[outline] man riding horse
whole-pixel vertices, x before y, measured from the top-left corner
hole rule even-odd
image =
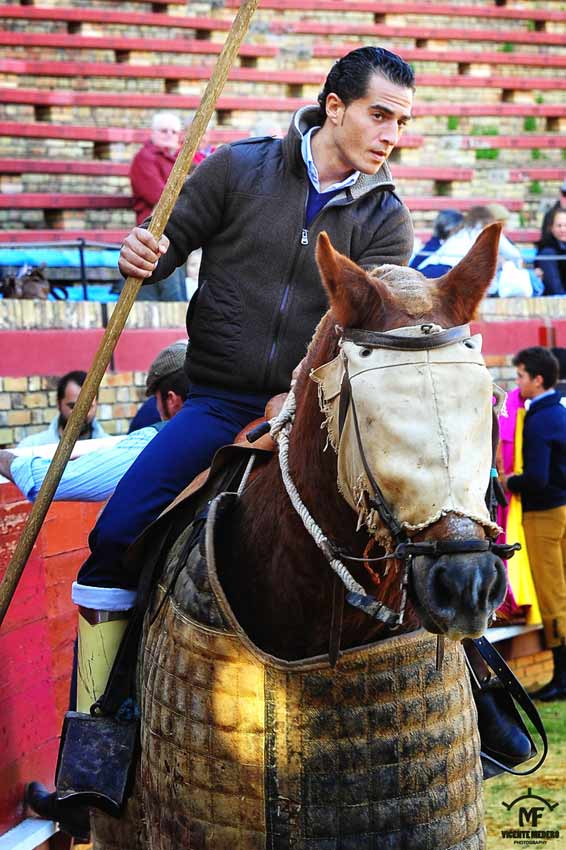
[[[171,423],[146,448],[121,481],[89,538],[91,552],[73,587],[73,599],[79,607],[79,642],[91,655],[102,654],[107,662],[97,675],[88,675],[79,662],[79,679],[83,684],[78,710],[86,712],[104,690],[108,671],[136,596],[138,576],[125,568],[122,558],[128,546],[211,460],[217,448],[230,442],[248,422],[262,415],[268,398],[288,388],[292,371],[305,355],[307,344],[328,305],[314,257],[317,235],[325,229],[336,248],[366,270],[386,263],[404,265],[412,252],[413,232],[409,212],[396,194],[387,160],[411,118],[414,72],[401,58],[383,48],[364,47],[347,54],[332,67],[317,102],[296,112],[285,139],[255,138],[223,146],[200,165],[186,182],[159,243],[145,228],[135,227],[121,246],[120,271],[150,284],[169,276],[195,249],[203,248],[198,291],[188,308],[187,324],[190,340],[185,366],[192,386],[186,404]],[[55,798],[48,796],[49,817],[59,816],[65,824],[65,813],[53,808]]]

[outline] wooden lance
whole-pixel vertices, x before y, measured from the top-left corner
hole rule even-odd
[[[60,441],[0,587],[0,626],[3,621],[53,498],[82,426],[110,360],[142,283],[140,279],[128,277],[108,324],[105,333]],[[260,0],[243,0],[203,96],[201,102],[158,203],[153,213],[149,230],[156,239],[160,238],[185,180],[199,144],[211,118],[216,104],[258,4]]]

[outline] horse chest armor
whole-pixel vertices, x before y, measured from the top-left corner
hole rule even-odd
[[[219,585],[213,557],[207,557],[202,538],[186,558],[186,540],[179,539],[169,558],[165,575],[178,574],[172,596],[167,598],[147,632],[141,672],[143,713],[141,775],[149,847],[153,850],[310,850],[479,850],[484,847],[478,733],[461,646],[448,642],[441,671],[435,669],[435,638],[420,632],[345,652],[334,670],[323,657],[287,663],[270,657],[252,644],[236,622]],[[207,543],[214,539],[214,517],[209,516]]]

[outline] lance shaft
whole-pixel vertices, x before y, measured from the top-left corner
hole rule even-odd
[[[0,586],[0,626],[3,621],[53,498],[82,426],[108,365],[142,283],[141,279],[128,277],[107,326],[105,333],[60,441]],[[195,117],[153,214],[149,230],[158,241],[161,236],[189,170],[198,146],[212,116],[217,100],[248,29],[259,0],[243,0],[207,86]]]

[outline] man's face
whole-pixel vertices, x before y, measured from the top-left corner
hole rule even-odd
[[[81,387],[74,382],[69,381],[66,386],[64,397],[58,403],[60,414],[64,422],[66,423],[74,407],[79,395]],[[87,414],[86,421],[89,425],[95,417],[96,409],[96,399],[94,399]]]
[[[520,394],[523,399],[532,399],[544,391],[543,380],[541,375],[537,375],[533,377],[526,371],[524,365],[519,363],[516,370],[516,380]]]
[[[327,114],[334,128],[334,139],[340,159],[351,170],[357,170],[365,174],[375,174],[394,149],[411,117],[413,94],[412,89],[403,87],[393,83],[377,72],[369,77],[365,95],[346,106],[334,93],[327,96]]]
[[[557,240],[562,242],[566,242],[566,211],[556,213],[554,219],[551,229],[552,234]]]
[[[180,145],[181,128],[179,123],[163,121],[152,129],[151,140],[156,147],[175,153],[178,149]]]

